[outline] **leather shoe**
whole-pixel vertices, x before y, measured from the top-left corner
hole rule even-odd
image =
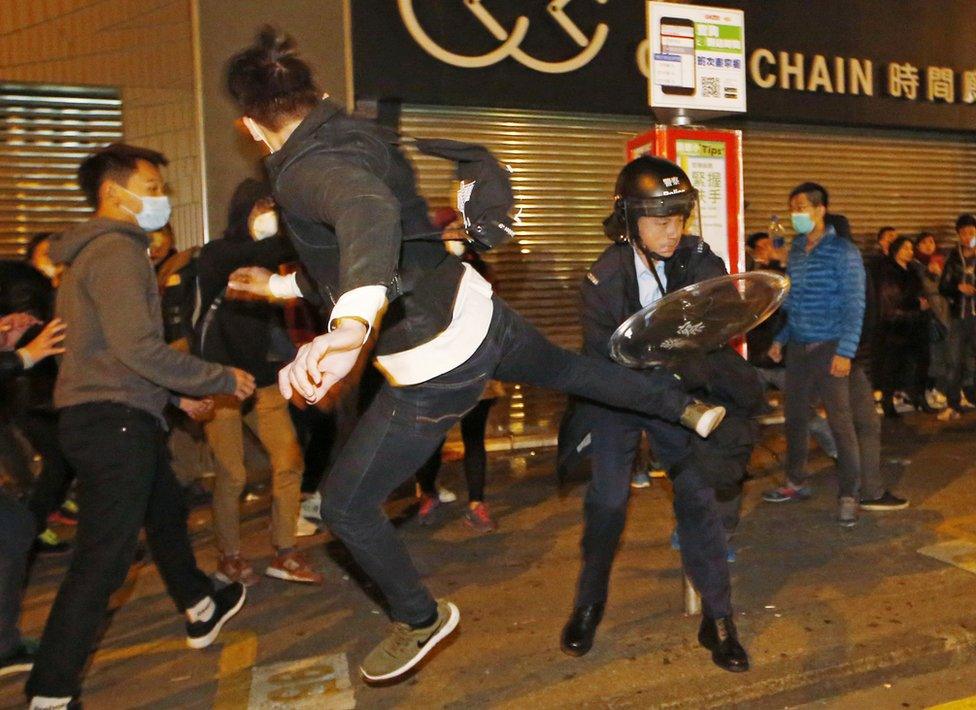
[[[583,606],[575,608],[564,628],[561,637],[561,648],[564,653],[577,657],[586,654],[592,647],[596,629],[602,618],[604,607],[603,603]]]
[[[713,662],[721,668],[731,672],[743,672],[749,670],[749,660],[746,652],[739,642],[736,628],[732,619],[728,617],[713,620],[703,616],[698,636],[699,644],[711,651]]]

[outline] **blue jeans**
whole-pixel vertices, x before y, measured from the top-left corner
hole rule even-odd
[[[584,501],[583,565],[578,582],[575,607],[606,602],[611,568],[625,523],[630,492],[630,472],[642,432],[647,432],[654,454],[672,477],[674,492],[674,510],[680,539],[683,567],[701,595],[704,614],[712,619],[731,616],[731,585],[727,559],[727,540],[721,512],[713,490],[706,485],[694,456],[689,456],[691,433],[683,428],[656,418],[602,408],[592,416],[592,477]]]
[[[7,656],[17,648],[21,641],[17,625],[20,614],[22,593],[26,574],[27,561],[33,539],[36,533],[34,520],[27,507],[10,494],[0,490],[0,658]]]
[[[607,360],[580,355],[555,346],[496,296],[489,332],[477,351],[463,364],[423,384],[401,387],[384,384],[343,448],[323,486],[323,519],[385,596],[394,620],[417,625],[433,616],[437,605],[420,578],[403,543],[383,511],[381,506],[395,488],[419,470],[455,422],[475,407],[488,379],[528,384],[553,389],[656,416],[676,423],[691,398],[681,389],[679,380],[664,371],[636,372]]]

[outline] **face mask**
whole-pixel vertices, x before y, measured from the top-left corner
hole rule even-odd
[[[795,232],[802,235],[808,234],[813,231],[815,224],[812,218],[806,212],[795,212],[791,214],[791,223]]]
[[[44,274],[49,279],[54,279],[59,270],[52,262],[42,262],[36,265],[36,268]]]
[[[970,248],[976,248],[976,237],[975,237],[968,239],[967,246]]]
[[[466,250],[466,246],[463,241],[453,240],[443,242],[448,252],[458,257],[463,256]]]
[[[275,152],[266,138],[263,132],[254,120],[248,117],[244,117],[244,122],[252,137],[255,141],[264,143],[271,154]]]
[[[122,208],[134,216],[142,229],[148,232],[159,230],[168,223],[171,215],[171,207],[168,196],[140,196],[123,187],[122,189],[140,200],[142,205],[141,211],[136,213],[124,206]]]
[[[272,211],[268,211],[261,214],[254,220],[252,230],[252,236],[259,241],[273,236],[277,234],[279,229],[278,217],[276,212]]]

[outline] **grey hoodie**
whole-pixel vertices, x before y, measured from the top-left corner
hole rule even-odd
[[[67,323],[65,349],[54,393],[55,407],[62,408],[85,403],[112,401],[143,410],[161,419],[171,392],[194,396],[235,392],[235,378],[229,369],[172,349],[163,341],[163,324],[156,278],[148,256],[148,236],[138,225],[96,217],[52,238],[49,257],[56,263],[63,263],[69,266],[57,294],[55,313]]]

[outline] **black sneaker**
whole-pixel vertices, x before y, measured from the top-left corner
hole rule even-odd
[[[860,509],[868,511],[890,511],[906,509],[909,505],[909,500],[898,497],[887,491],[883,495],[877,499],[860,501]]]
[[[33,667],[38,645],[36,641],[28,639],[24,639],[10,654],[0,658],[0,676],[3,676],[16,673],[29,672]]]
[[[214,613],[208,621],[186,622],[187,644],[192,649],[202,649],[212,644],[217,637],[224,624],[242,608],[246,597],[246,589],[243,584],[236,582],[217,591],[213,596],[215,607]]]

